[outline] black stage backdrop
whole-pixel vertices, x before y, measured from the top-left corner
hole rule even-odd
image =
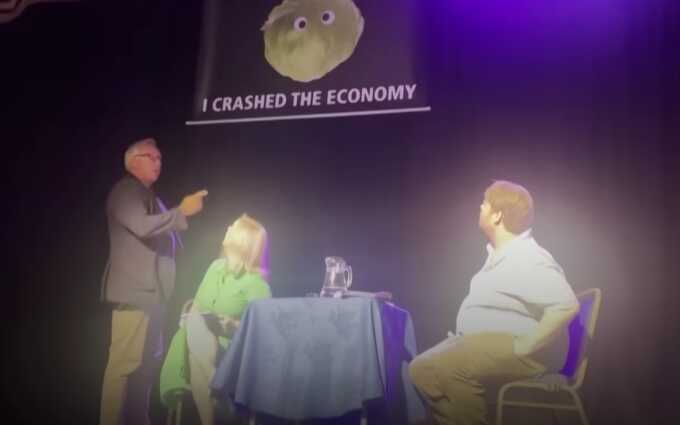
[[[122,172],[122,154],[129,141],[152,134],[159,140],[165,167],[156,190],[168,204],[176,204],[183,194],[206,187],[210,192],[204,213],[192,219],[179,262],[178,290],[171,306],[168,330],[174,333],[179,306],[193,294],[205,269],[216,253],[227,223],[246,210],[269,228],[273,295],[298,296],[320,289],[325,255],[341,255],[353,266],[356,290],[392,290],[398,303],[412,312],[420,351],[439,341],[454,324],[455,314],[486,252],[476,222],[482,191],[494,177],[519,181],[532,191],[537,202],[536,238],[561,262],[575,290],[600,286],[605,298],[584,391],[586,407],[594,424],[677,423],[680,303],[678,168],[676,142],[680,140],[678,97],[679,5],[673,0],[581,2],[566,1],[422,1],[416,12],[416,51],[433,111],[417,114],[192,127],[184,124],[191,116],[200,32],[202,3],[149,0],[125,3],[108,1],[32,5],[17,21],[0,26],[2,93],[0,134],[6,173],[3,196],[6,275],[3,281],[3,413],[11,423],[93,424],[97,422],[99,393],[109,339],[110,311],[98,303],[99,280],[108,249],[103,204],[109,188]],[[155,399],[154,423],[163,423],[163,412]]]

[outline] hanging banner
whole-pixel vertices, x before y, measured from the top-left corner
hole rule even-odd
[[[300,119],[429,111],[425,84],[418,76],[414,14],[415,0],[392,0],[388,2],[369,0],[205,0],[193,119],[186,125],[199,125],[257,121]]]

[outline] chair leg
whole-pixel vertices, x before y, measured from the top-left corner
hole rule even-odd
[[[180,425],[182,416],[183,404],[184,403],[180,400],[178,404],[177,403],[176,416],[175,425]]]
[[[582,403],[579,396],[578,395],[575,391],[570,391],[572,394],[573,399],[578,411],[581,421],[583,425],[590,425]]]
[[[565,389],[572,397],[575,407],[579,414],[580,420],[583,425],[590,425],[589,421],[585,412],[583,405],[579,396],[574,390],[570,389]],[[503,402],[503,398],[505,391],[501,390],[499,394],[498,401],[496,417],[496,425],[502,425]]]
[[[497,399],[496,414],[495,424],[498,425],[502,425],[503,413],[503,407],[504,397],[506,390],[506,388],[501,388],[498,395]]]
[[[175,425],[180,425],[182,413],[182,406],[183,404],[181,400],[179,400],[176,405],[168,410],[166,421],[166,425],[173,425],[173,421]],[[173,420],[174,417],[174,422]]]

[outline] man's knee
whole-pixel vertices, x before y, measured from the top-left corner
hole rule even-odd
[[[133,347],[126,350],[117,350],[114,352],[110,352],[105,371],[105,380],[116,379],[128,376],[137,371],[142,366],[142,354],[140,353]]]
[[[432,386],[436,380],[436,370],[435,365],[430,358],[418,356],[411,361],[408,367],[409,375],[414,385],[421,390]]]

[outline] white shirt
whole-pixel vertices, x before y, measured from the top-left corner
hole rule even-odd
[[[533,332],[541,319],[545,308],[557,305],[577,303],[577,300],[565,277],[562,269],[547,250],[538,245],[531,235],[531,230],[528,230],[507,243],[497,251],[489,244],[487,245],[488,257],[482,268],[471,280],[469,293],[463,302],[457,315],[456,328],[458,333],[467,334],[486,332],[503,332],[518,335]],[[555,342],[559,347],[559,351],[566,351],[566,331]]]

